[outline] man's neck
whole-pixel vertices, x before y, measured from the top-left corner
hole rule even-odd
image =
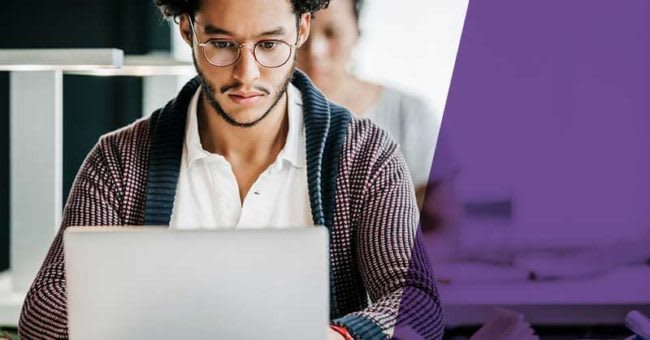
[[[206,100],[204,96],[200,96],[198,115],[199,134],[203,148],[207,151],[221,155],[230,161],[234,161],[238,163],[266,163],[269,159],[273,161],[284,146],[288,131],[288,118],[287,109],[288,95],[286,91],[272,110],[264,119],[254,126],[250,127],[242,127],[234,126],[225,121]]]
[[[199,133],[202,146],[207,151],[222,155],[230,164],[238,185],[241,203],[243,202],[249,190],[255,181],[275,160],[285,144],[288,132],[288,118],[287,109],[288,96],[286,91],[272,110],[262,121],[251,127],[240,127],[229,124],[202,98],[199,105],[198,116]]]

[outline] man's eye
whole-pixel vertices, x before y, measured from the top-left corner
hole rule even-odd
[[[226,41],[214,40],[209,43],[214,47],[220,49],[232,48],[235,44],[231,41]]]
[[[264,49],[270,50],[274,48],[278,45],[278,42],[272,41],[262,41],[264,42],[260,42],[259,46]]]

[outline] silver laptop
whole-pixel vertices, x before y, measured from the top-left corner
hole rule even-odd
[[[64,239],[69,336],[75,339],[326,339],[329,321],[329,288],[328,235],[326,228],[316,227],[274,230],[216,231],[176,231],[165,228],[83,227],[72,227],[65,230]]]

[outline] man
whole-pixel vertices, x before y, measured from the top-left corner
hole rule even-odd
[[[312,13],[327,6],[328,0],[156,0],[163,14],[177,20],[183,38],[192,49],[198,76],[186,84],[177,97],[151,116],[103,137],[88,156],[79,172],[65,208],[62,226],[34,283],[27,295],[20,320],[20,334],[26,338],[61,338],[67,336],[65,284],[62,237],[64,228],[73,225],[168,225],[173,228],[232,228],[237,226],[276,227],[295,225],[324,225],[330,231],[331,295],[331,338],[375,339],[391,337],[396,329],[405,329],[424,338],[440,338],[442,333],[440,305],[431,272],[416,235],[417,212],[413,190],[408,171],[395,143],[370,122],[353,118],[347,110],[329,103],[303,73],[294,70],[296,51],[308,37]]]

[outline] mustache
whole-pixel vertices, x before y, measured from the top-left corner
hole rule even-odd
[[[223,94],[232,89],[236,89],[241,87],[244,85],[240,82],[235,82],[237,83],[234,83],[222,86],[219,90]],[[253,86],[254,89],[259,91],[267,95],[269,95],[270,93],[271,92],[267,89],[263,87],[259,86]]]

